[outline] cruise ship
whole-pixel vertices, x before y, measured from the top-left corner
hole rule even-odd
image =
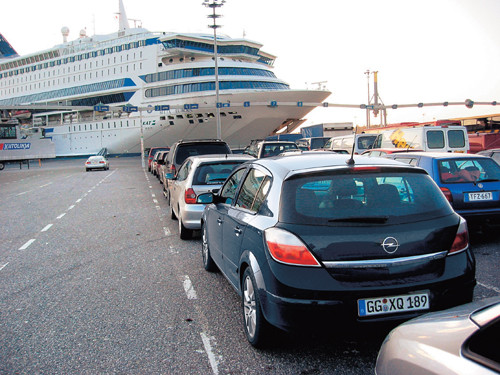
[[[76,40],[68,41],[69,29],[62,27],[63,43],[52,48],[20,57],[0,34],[0,108],[16,110],[20,121],[29,126],[42,128],[46,137],[51,138],[55,144],[57,157],[95,154],[105,147],[109,154],[138,154],[146,148],[170,145],[180,139],[216,138],[219,134],[231,147],[243,147],[251,141],[282,131],[292,131],[305,121],[304,117],[331,94],[325,90],[295,90],[273,73],[273,66],[276,57],[261,50],[262,44],[243,38],[236,39],[217,34],[217,54],[214,53],[214,36],[207,34],[151,32],[141,27],[129,27],[122,0],[119,0],[119,30],[113,34],[88,36],[83,29]],[[218,100],[215,88],[216,81],[220,82]],[[220,126],[217,125],[217,111],[220,117]],[[214,67],[218,66],[217,80]]]

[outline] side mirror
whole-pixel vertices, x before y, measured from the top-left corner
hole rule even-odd
[[[210,193],[205,193],[198,195],[196,201],[197,203],[206,204],[210,204],[214,202],[214,197],[213,193],[208,192]]]

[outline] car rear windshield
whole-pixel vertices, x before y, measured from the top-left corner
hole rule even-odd
[[[188,157],[192,156],[210,154],[227,154],[231,153],[231,152],[227,144],[223,143],[212,143],[210,144],[187,144],[179,145],[178,148],[175,163],[179,165],[183,163]]]
[[[440,175],[441,183],[458,183],[469,182],[492,181],[490,180],[500,181],[500,166],[493,160],[489,158],[456,158],[452,159],[438,160],[438,168]]]
[[[284,182],[281,203],[281,210],[280,221],[299,224],[307,223],[330,224],[343,222],[380,223],[399,221],[408,222],[451,214],[453,211],[439,189],[428,175],[420,172],[398,171],[391,169],[380,169],[369,172],[340,174],[334,171],[309,174],[296,175]]]
[[[222,184],[231,173],[234,168],[244,161],[232,161],[230,162],[220,162],[204,163],[199,165],[194,174],[193,179],[193,185],[201,185]]]

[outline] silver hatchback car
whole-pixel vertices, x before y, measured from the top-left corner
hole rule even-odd
[[[170,180],[164,193],[169,203],[171,219],[178,220],[180,239],[188,239],[192,237],[193,231],[201,228],[201,219],[205,204],[197,203],[197,196],[203,193],[212,192],[219,189],[234,168],[240,164],[249,160],[254,160],[253,156],[238,154],[227,154],[219,155],[205,155],[193,156],[186,159],[175,176],[171,173],[165,173],[165,178]]]

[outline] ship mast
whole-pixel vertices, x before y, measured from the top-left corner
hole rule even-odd
[[[118,12],[119,18],[119,35],[124,35],[125,31],[129,29],[129,25],[124,6],[122,0],[119,0],[119,14]]]

